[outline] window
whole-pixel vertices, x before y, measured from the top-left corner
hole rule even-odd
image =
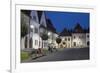
[[[64,45],[67,43],[63,42]]]
[[[76,42],[74,42],[74,46],[76,46]]]
[[[34,28],[34,33],[38,33],[38,28]]]
[[[35,45],[38,45],[38,40],[35,40]]]
[[[68,41],[70,41],[70,38],[68,38]]]
[[[67,41],[67,38],[65,38],[65,41]]]
[[[88,47],[89,45],[89,40],[87,43]]]
[[[74,35],[74,40],[76,38]]]
[[[89,38],[89,35],[86,36]]]

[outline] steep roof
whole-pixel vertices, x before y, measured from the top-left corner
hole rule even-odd
[[[71,32],[65,28],[64,28],[62,32],[61,32],[59,36],[71,36]]]
[[[50,19],[46,19],[47,26],[47,30],[51,31],[55,33],[56,33],[56,30],[52,23]]]
[[[84,33],[84,30],[79,23],[77,23],[74,29],[74,33]]]

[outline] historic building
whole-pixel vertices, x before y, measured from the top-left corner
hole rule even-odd
[[[49,43],[50,45],[51,43],[55,44],[57,42],[54,41],[56,38],[57,37],[56,30],[50,20],[46,18],[45,13],[46,12],[40,11],[30,11],[30,14],[28,10],[28,13],[27,10],[23,10],[22,12],[21,10],[21,23],[23,19],[24,21],[22,22],[26,23],[23,25],[27,25],[28,29],[28,34],[21,38],[21,48],[23,49],[27,48],[25,49],[29,48],[33,49],[31,48],[35,49],[42,48],[47,48]],[[41,36],[43,34],[44,34],[48,35],[48,39],[47,40],[43,40]]]
[[[89,28],[87,29],[83,29],[78,22],[75,27],[72,31],[71,31],[66,28],[64,28],[62,32],[58,34],[57,35],[56,29],[53,25],[50,19],[46,18],[45,12],[41,11],[35,11],[25,10],[21,10],[21,25],[25,25],[27,27],[27,31],[26,36],[25,34],[22,38],[21,36],[21,49],[30,49],[28,48],[33,49],[44,48],[48,48],[48,45],[53,44],[54,47],[57,48],[58,48],[58,45],[56,42],[56,38],[59,37],[61,38],[61,41],[59,45],[60,46],[59,48],[80,48],[89,47]],[[48,35],[48,39],[44,40],[43,39],[41,36],[43,34],[44,34]],[[22,34],[22,31],[21,32]]]
[[[78,22],[75,27],[72,31],[70,31],[65,28],[64,29],[60,34],[59,37],[60,35],[61,40],[62,40],[60,44],[60,48],[80,48],[89,47],[89,28],[87,29],[83,29]]]
[[[65,27],[64,30],[60,33],[59,37],[60,35],[61,40],[60,47],[63,48],[71,48],[72,44],[71,41],[72,43],[72,35],[70,31],[68,31]]]
[[[76,26],[77,27],[75,27],[73,32],[72,33],[72,47],[78,47],[78,48],[82,47],[86,47],[87,46],[86,43],[86,34],[85,29],[82,28],[78,22]]]

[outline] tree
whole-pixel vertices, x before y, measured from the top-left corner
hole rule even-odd
[[[21,38],[28,34],[28,28],[25,24],[21,24]]]
[[[61,42],[62,41],[60,37],[59,37],[55,39],[57,40],[56,41],[58,45],[58,47]]]
[[[30,25],[30,15],[31,11],[29,10],[21,10],[21,38],[28,34],[29,32],[29,28],[28,28]],[[29,16],[29,25],[26,25],[25,17],[22,15],[24,14],[28,16]]]
[[[43,33],[41,37],[43,41],[44,40],[47,40],[48,39],[48,35],[44,33]]]

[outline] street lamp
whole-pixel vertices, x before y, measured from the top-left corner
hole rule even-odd
[[[48,36],[52,35],[50,34],[52,33],[48,32]]]
[[[30,28],[33,29],[35,27],[32,25],[30,25]]]

